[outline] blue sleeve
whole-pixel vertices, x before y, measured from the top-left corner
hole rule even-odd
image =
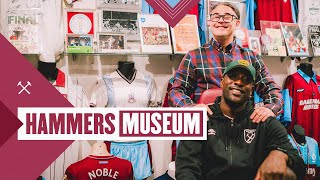
[[[198,4],[198,15],[199,29],[198,27],[199,31],[200,43],[202,45],[206,43],[206,37],[207,25],[207,21],[206,14],[207,14],[205,6],[205,0],[200,0]]]
[[[257,8],[256,4],[254,0],[246,0],[246,15],[247,13],[246,20],[246,28],[249,30],[255,30],[254,19],[254,13],[256,8]]]
[[[147,0],[142,0],[142,14],[153,14],[154,13],[154,9],[145,1]]]
[[[293,1],[295,0],[290,0],[292,13],[292,19],[294,23],[297,23],[297,19],[296,15],[297,15],[294,3]]]
[[[292,105],[292,97],[290,97],[289,91],[288,89],[284,89],[282,92],[283,99],[284,103],[284,107],[283,108],[284,112],[283,115],[280,120],[282,124],[286,125],[285,126],[289,125],[289,124],[291,121]]]

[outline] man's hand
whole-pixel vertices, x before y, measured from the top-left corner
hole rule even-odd
[[[275,115],[269,108],[263,107],[259,107],[255,108],[254,112],[251,114],[250,119],[252,119],[253,124],[254,123],[265,122],[267,118],[271,116],[274,117],[275,117]]]
[[[262,180],[285,179],[287,172],[287,167],[286,163],[288,159],[288,156],[284,153],[280,151],[276,150],[274,150],[270,152],[270,153],[264,161],[259,168],[255,177],[255,180]]]
[[[214,115],[213,114],[212,110],[207,106],[209,105],[203,104],[198,104],[193,107],[197,107],[206,108],[207,109],[207,113],[210,115]]]

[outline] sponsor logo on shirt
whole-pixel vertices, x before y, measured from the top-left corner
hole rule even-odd
[[[299,102],[299,106],[303,106],[303,110],[318,109],[319,109],[320,99],[308,99],[306,100],[300,100]]]
[[[254,140],[255,136],[256,129],[244,129],[244,138],[245,142],[249,144]]]
[[[305,90],[303,89],[297,89],[297,92],[303,92]]]
[[[312,175],[314,178],[316,173],[315,172],[315,168],[307,168],[307,174]]]
[[[208,129],[208,135],[216,135],[216,131],[213,129]]]

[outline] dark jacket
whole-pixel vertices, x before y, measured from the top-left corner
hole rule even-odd
[[[179,144],[176,161],[176,180],[221,179],[254,179],[258,169],[264,160],[272,150],[279,150],[284,152],[289,156],[287,164],[296,174],[298,179],[302,179],[305,173],[305,166],[303,161],[298,154],[297,150],[293,148],[288,139],[286,129],[281,125],[279,121],[272,117],[268,118],[266,122],[254,123],[249,118],[254,110],[251,103],[247,103],[246,108],[232,121],[223,115],[220,108],[220,103],[221,97],[217,97],[214,105],[208,107],[215,113],[209,119],[207,124],[208,134],[206,141],[183,141]]]

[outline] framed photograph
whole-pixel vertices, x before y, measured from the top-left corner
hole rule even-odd
[[[261,42],[263,46],[263,50],[262,53],[266,55],[273,56],[287,56],[287,54],[284,41],[281,32],[281,25],[279,21],[265,21],[261,20],[260,22],[261,30],[261,34],[262,34],[261,38]]]
[[[248,37],[249,37],[248,29],[246,28],[240,28],[235,30],[236,41],[238,45],[244,48],[249,48],[249,44],[248,40],[249,41]]]
[[[98,33],[98,52],[102,53],[119,52],[123,52],[127,49],[127,45],[126,34],[122,34],[104,33]]]
[[[117,10],[122,10],[134,12],[141,12],[141,4],[142,6],[141,0],[97,0],[97,7],[100,8],[110,9]]]
[[[88,34],[93,35],[94,33],[94,12],[73,12],[69,11],[68,13],[67,11],[67,33],[70,34]]]
[[[66,49],[67,53],[92,53],[93,51],[93,37],[94,36],[85,34],[86,35],[81,35],[67,34],[66,39]]]
[[[290,56],[300,56],[298,57],[304,56],[308,56],[308,44],[306,40],[303,36],[300,29],[299,24],[291,23],[287,23],[281,22],[282,31],[285,41],[289,57]]]
[[[104,32],[115,33],[120,33],[127,34],[127,40],[132,41],[136,41],[140,40],[139,33],[138,23],[137,21],[138,17],[138,13],[130,12],[115,11],[101,10],[100,13],[100,20],[99,24],[100,28],[100,31]]]
[[[195,15],[186,15],[174,28],[170,27],[171,28],[173,45],[174,53],[179,54],[184,54],[191,50],[195,49],[200,47],[200,40],[198,31],[198,27],[197,20]]]
[[[38,54],[40,50],[39,39],[39,19],[38,15],[17,15],[13,14],[11,15],[7,15],[8,23],[8,36],[7,38],[12,45],[22,54]]]
[[[309,25],[309,30],[308,28],[311,43],[313,50],[314,57],[315,56],[320,56],[320,26],[316,25]]]
[[[154,14],[143,14],[139,16],[139,24],[141,40],[142,48],[142,52],[145,53],[172,53],[171,40],[170,41],[169,27],[167,23],[160,15]]]
[[[257,53],[257,54],[261,55],[261,50],[260,39],[257,37],[249,37],[249,47],[252,51]]]

